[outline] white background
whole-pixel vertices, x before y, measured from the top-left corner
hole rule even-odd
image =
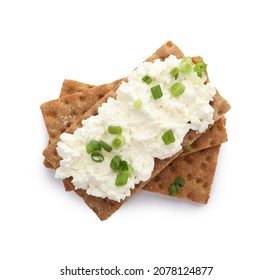
[[[67,277],[58,275],[60,270],[66,265],[72,268],[84,266],[88,268],[111,267],[152,269],[155,266],[214,266],[212,276],[202,277],[163,276],[158,279],[272,279],[271,264],[272,237],[271,224],[272,197],[271,160],[271,113],[272,109],[271,32],[272,22],[269,1],[115,1],[0,1],[0,30],[1,152],[1,182],[0,205],[1,224],[0,235],[0,279],[107,279],[107,277]],[[142,192],[134,197],[107,221],[101,222],[75,194],[64,192],[61,182],[55,179],[53,172],[43,167],[42,151],[48,141],[39,105],[58,96],[63,79],[68,78],[88,83],[101,84],[123,77],[167,40],[171,40],[179,46],[187,56],[202,55],[208,64],[209,76],[220,92],[232,105],[231,111],[227,114],[229,142],[223,145],[219,159],[218,167],[209,204],[204,206]],[[136,279],[157,279],[150,274]],[[118,279],[134,279],[134,277],[122,277]]]

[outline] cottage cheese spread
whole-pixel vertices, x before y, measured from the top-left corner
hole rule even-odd
[[[156,60],[152,63],[148,62],[141,63],[128,77],[128,82],[123,82],[118,89],[116,99],[109,98],[99,109],[97,115],[82,121],[82,127],[76,130],[73,134],[63,133],[57,147],[57,152],[62,159],[55,175],[57,178],[64,179],[72,176],[75,188],[85,189],[88,195],[111,199],[119,202],[131,194],[131,190],[141,181],[149,180],[154,167],[154,158],[164,159],[173,155],[182,149],[183,138],[190,129],[201,133],[207,129],[208,125],[213,123],[213,109],[209,104],[216,92],[215,88],[210,83],[204,84],[206,78],[205,73],[200,79],[194,70],[189,74],[179,73],[178,77],[173,77],[169,72],[175,67],[179,67],[181,60],[172,55],[164,61]],[[86,145],[92,140],[102,140],[110,145],[116,135],[108,134],[108,127],[113,125],[122,127],[122,134],[125,138],[125,144],[119,149],[114,149],[110,152],[102,151],[104,159],[101,163],[94,162],[86,151]],[[115,186],[116,174],[110,167],[111,159],[117,155],[124,160],[132,167],[133,171],[129,177],[126,185],[121,187]],[[174,97],[170,91],[171,86],[176,82],[184,83],[185,90],[179,97]],[[162,136],[167,130],[172,130],[176,141],[168,145],[164,143]],[[154,100],[150,88],[159,84],[163,93],[161,98]],[[153,79],[149,85],[141,80],[146,74]],[[133,106],[136,100],[141,100],[142,105],[137,109]]]

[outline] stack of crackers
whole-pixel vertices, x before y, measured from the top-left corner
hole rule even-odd
[[[183,178],[185,182],[178,193],[173,196],[176,198],[185,199],[200,203],[206,204],[209,199],[221,144],[227,141],[227,135],[225,126],[226,122],[224,115],[230,108],[228,102],[217,92],[210,105],[214,108],[214,123],[202,134],[189,130],[181,146],[190,148],[182,150],[173,156],[163,160],[155,159],[155,167],[149,180],[136,185],[132,192],[131,196],[135,194],[142,189],[147,191],[169,196],[169,186],[179,177]],[[44,157],[44,165],[49,168],[57,169],[61,159],[56,150],[57,144],[63,132],[72,133],[78,128],[82,126],[82,120],[97,114],[99,106],[106,101],[110,97],[115,97],[117,88],[126,78],[107,84],[96,86],[71,80],[64,80],[61,90],[59,98],[45,103],[41,105],[41,110],[47,130],[49,138],[49,143],[43,153]],[[80,189],[76,189],[72,183],[72,178],[62,180],[66,191],[73,191],[82,198],[85,202],[96,214],[102,220],[107,219],[125,203],[130,197],[120,202],[87,195],[85,190]],[[184,55],[180,49],[169,40],[145,61],[153,61],[157,59],[165,60],[170,54],[174,55],[178,58],[183,58]],[[194,63],[203,59],[200,56],[192,58]]]

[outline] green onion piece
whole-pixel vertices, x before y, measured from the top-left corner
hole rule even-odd
[[[121,171],[128,174],[129,177],[132,173],[133,171],[133,168],[129,165],[128,164],[128,169],[125,171]]]
[[[128,161],[123,160],[120,162],[120,166],[119,170],[122,171],[127,171],[128,170],[128,166],[129,166],[127,162]]]
[[[133,106],[135,109],[139,109],[142,105],[143,103],[141,99],[137,99],[134,103]]]
[[[119,171],[122,172],[126,173],[130,176],[133,171],[132,167],[126,162],[128,161],[121,161],[120,164]]]
[[[181,63],[180,65],[180,69],[181,73],[185,74],[189,74],[191,73],[193,69],[192,64],[186,63]]]
[[[152,81],[151,77],[150,77],[147,75],[145,75],[142,79],[142,81],[146,83],[146,84],[150,84]]]
[[[185,147],[185,151],[188,152],[190,152],[192,147],[189,145]]]
[[[156,100],[162,97],[163,94],[161,88],[159,84],[157,85],[152,87],[151,90],[152,95],[154,99],[155,100]]]
[[[101,163],[104,159],[104,157],[100,152],[94,151],[93,153],[92,151],[91,157],[93,161],[97,163]]]
[[[195,65],[194,67],[194,71],[198,73],[197,74],[201,79],[202,75],[202,74],[205,70],[206,72],[207,66],[207,64],[202,61],[198,61]]]
[[[122,128],[119,126],[109,126],[108,129],[108,133],[111,134],[121,134],[122,132]]]
[[[120,149],[121,147],[125,142],[125,137],[123,135],[119,135],[115,137],[112,142],[112,145],[114,149]]]
[[[180,68],[177,67],[173,68],[170,72],[171,76],[173,76],[176,80],[177,78],[179,73],[179,69]]]
[[[172,130],[169,130],[167,131],[163,134],[162,139],[166,145],[168,145],[175,142],[175,138]]]
[[[117,176],[116,178],[115,185],[119,187],[119,186],[123,186],[127,184],[128,178],[129,177],[127,173],[124,172],[120,172]]]
[[[175,83],[171,86],[170,90],[171,94],[175,97],[177,97],[181,95],[185,90],[185,88],[184,84],[180,83]]]
[[[89,155],[90,154],[95,151],[100,150],[101,150],[101,148],[99,142],[95,140],[91,140],[86,146],[86,151]]]
[[[185,181],[184,178],[179,177],[181,176],[177,176],[175,180],[175,184],[179,185],[180,186],[184,185]]]
[[[112,151],[112,147],[102,140],[100,140],[99,143],[100,147],[104,149],[105,151],[110,152]]]
[[[184,57],[181,62],[182,63],[188,64],[192,64],[192,58],[190,57]]]
[[[117,155],[113,157],[110,163],[110,166],[112,170],[116,172],[117,171],[119,170],[120,166],[120,162],[122,161],[120,157]]]
[[[168,189],[170,195],[173,196],[179,193],[180,191],[180,186],[178,184],[174,183],[170,185]]]

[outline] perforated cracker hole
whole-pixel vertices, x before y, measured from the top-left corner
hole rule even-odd
[[[171,172],[175,172],[176,171],[176,167],[174,163],[172,161],[169,166],[170,166],[170,170]]]
[[[208,162],[211,160],[211,157],[208,155],[205,160]]]
[[[201,184],[203,180],[202,179],[202,178],[197,178],[196,181],[196,183],[200,184],[200,182]]]
[[[84,102],[85,101],[85,97],[84,96],[80,96],[80,98],[79,98],[81,102]]]
[[[51,132],[50,133],[50,138],[56,139],[54,138],[56,138],[56,134]]]
[[[215,141],[214,140],[210,140],[210,145],[213,146],[215,145]]]
[[[193,148],[197,148],[198,144],[196,140],[194,143],[192,143],[191,147]]]
[[[71,126],[71,122],[69,121],[68,120],[65,124],[65,125],[67,128]]]
[[[190,173],[186,176],[187,180],[191,180],[192,179],[192,175]]]
[[[66,98],[61,98],[60,101],[66,105],[70,105],[68,100],[64,99]]]
[[[191,200],[193,196],[191,192],[186,195],[187,199]]]
[[[207,168],[207,166],[205,162],[202,162],[201,167],[202,170],[206,170]]]
[[[77,112],[73,111],[71,111],[71,116],[73,120],[77,119]]]
[[[156,175],[154,179],[156,183],[157,182],[158,182],[160,178],[160,176],[158,174],[157,177]]]
[[[188,155],[184,157],[185,162],[188,164],[192,165],[193,164],[193,160],[191,156]]]
[[[205,182],[202,186],[203,189],[207,189],[209,185],[208,182]]]

